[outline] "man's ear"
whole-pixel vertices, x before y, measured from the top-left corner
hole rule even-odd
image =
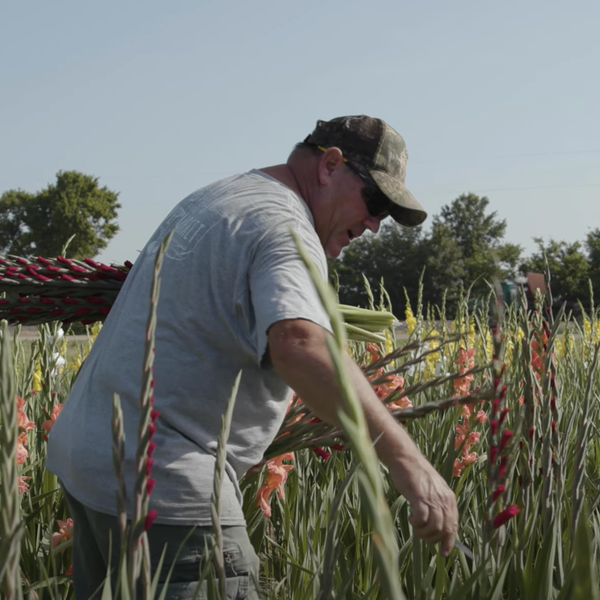
[[[336,147],[330,147],[324,152],[319,161],[318,170],[319,183],[322,185],[327,185],[335,172],[342,167],[344,163],[344,159],[342,151]]]

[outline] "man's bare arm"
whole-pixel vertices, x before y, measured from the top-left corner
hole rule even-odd
[[[377,397],[359,367],[346,355],[346,371],[361,402],[372,439],[381,436],[375,447],[380,460],[386,464],[396,487],[409,501],[413,510],[410,521],[418,536],[428,542],[442,542],[441,551],[446,556],[453,546],[458,527],[458,513],[454,494],[443,479],[421,453],[405,430],[390,414],[388,410]],[[331,335],[319,326],[307,320],[296,319],[280,321],[269,328],[268,339],[271,362],[287,384],[300,396],[305,404],[320,418],[334,425],[338,425],[337,408],[343,401],[325,338]]]

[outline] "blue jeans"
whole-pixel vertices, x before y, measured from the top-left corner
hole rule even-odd
[[[92,510],[74,498],[63,488],[74,523],[73,532],[73,581],[76,600],[100,600],[108,569],[109,551],[112,542],[112,551],[110,555],[112,588],[114,594],[118,568],[120,536],[117,517]],[[211,527],[197,527],[181,548],[182,543],[192,527],[154,524],[147,531],[153,575],[166,544],[165,556],[159,580],[162,584],[175,560],[175,564],[167,587],[166,600],[206,600],[206,581],[199,585],[199,571],[206,558],[206,548],[212,546]],[[258,579],[259,560],[250,542],[245,527],[223,527],[223,542],[227,600],[257,600],[258,596],[253,582]],[[163,588],[159,583],[157,598]]]

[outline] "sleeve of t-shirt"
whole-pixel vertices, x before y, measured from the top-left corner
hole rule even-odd
[[[307,319],[332,332],[330,320],[320,300],[309,273],[300,256],[290,231],[291,223],[271,232],[261,240],[250,268],[249,283],[255,328],[252,338],[255,346],[256,358],[260,365],[267,347],[267,332],[270,326],[279,321],[290,319]],[[317,267],[323,279],[327,280],[327,265],[325,255],[316,233],[302,224],[297,223],[294,228],[301,238],[304,247]]]

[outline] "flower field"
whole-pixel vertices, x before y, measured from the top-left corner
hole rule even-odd
[[[411,507],[395,491],[383,467],[370,462],[371,447],[360,438],[360,415],[347,406],[348,421],[339,431],[312,416],[297,397],[292,399],[285,422],[262,463],[250,471],[241,483],[249,533],[262,561],[260,583],[265,598],[323,600],[327,598],[502,599],[600,598],[600,374],[597,367],[600,323],[592,314],[579,322],[560,312],[551,313],[544,298],[528,310],[509,307],[500,320],[469,310],[466,297],[454,316],[407,303],[408,337],[396,340],[391,327],[376,342],[348,341],[348,347],[381,399],[410,432],[421,450],[456,491],[460,514],[459,546],[446,558],[413,536],[407,518]],[[0,416],[0,598],[71,598],[71,521],[55,477],[44,468],[46,438],[100,326],[90,329],[89,340],[67,350],[67,336],[61,338],[58,323],[40,326],[40,335],[30,352],[4,328],[2,344]],[[219,587],[209,586],[211,598],[219,598]],[[377,509],[380,496],[389,508]]]

